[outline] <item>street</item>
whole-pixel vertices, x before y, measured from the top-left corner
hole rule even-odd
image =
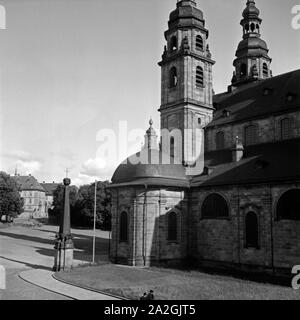
[[[63,300],[68,298],[58,294],[48,291],[26,282],[18,276],[20,272],[32,269],[42,269],[51,270],[54,262],[54,252],[55,234],[58,230],[58,226],[46,226],[31,228],[32,227],[11,226],[13,227],[0,228],[0,265],[4,266],[6,270],[6,290],[0,290],[0,300]],[[92,242],[93,230],[84,230],[72,229],[72,233],[74,237],[75,250],[74,251],[74,265],[77,265],[91,262],[92,258]],[[108,257],[108,232],[96,230],[96,262],[107,261]]]

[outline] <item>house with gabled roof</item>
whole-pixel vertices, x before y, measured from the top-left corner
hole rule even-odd
[[[19,186],[21,191],[20,192],[21,196],[24,200],[24,211],[20,217],[25,218],[44,218],[48,217],[46,197],[46,192],[39,182],[38,182],[36,178],[30,174],[27,176],[15,175],[13,177]]]

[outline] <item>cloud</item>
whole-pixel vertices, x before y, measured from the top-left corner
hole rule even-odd
[[[78,187],[83,185],[90,184],[96,181],[110,181],[112,174],[111,172],[107,172],[106,174],[102,174],[101,177],[97,176],[88,176],[81,173],[79,173],[78,177],[74,179],[72,179],[72,184],[78,186]]]
[[[38,161],[29,161],[17,160],[16,164],[18,172],[19,173],[23,175],[33,174],[37,172],[41,169],[41,163]]]
[[[72,180],[72,185],[75,185],[79,187],[80,186],[88,184],[95,182],[98,178],[94,177],[89,177],[91,176],[84,175],[80,173],[77,178],[73,179]]]
[[[22,161],[31,161],[32,159],[32,155],[28,152],[20,150],[14,150],[6,152],[0,154],[4,157],[12,159],[16,159]]]
[[[96,180],[106,181],[111,179],[112,175],[116,168],[116,167],[113,163],[109,164],[104,160],[101,158],[96,158],[92,159],[89,159],[82,164],[80,171],[77,178],[73,179],[72,184],[78,186],[86,184],[90,184]]]
[[[10,159],[9,161],[11,169],[13,170],[17,168],[18,173],[22,175],[34,174],[39,171],[40,171],[42,164],[42,162],[38,159],[34,158],[29,152],[21,150],[10,150],[12,151],[2,152],[1,155],[4,158]]]
[[[82,164],[82,167],[81,174],[92,177],[99,176],[103,173],[103,171],[106,167],[106,161],[100,158],[95,158],[97,159],[89,159]]]
[[[57,156],[62,158],[65,159],[71,160],[75,160],[76,156],[74,152],[73,152],[68,148],[62,148],[56,152],[50,152],[51,157],[52,156],[57,157]]]

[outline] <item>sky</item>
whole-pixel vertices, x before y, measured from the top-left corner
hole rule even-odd
[[[150,116],[154,122],[154,127],[159,129],[160,83],[160,67],[156,64],[160,61],[165,43],[164,35],[170,12],[176,8],[176,0],[0,0],[0,4],[6,9],[6,28],[0,31],[0,170],[14,175],[16,167],[19,174],[33,174],[40,182],[62,182],[68,167],[68,174],[74,184],[79,185],[98,180],[110,179],[119,161],[140,147],[141,141],[134,139],[136,132],[146,132]],[[210,50],[216,63],[213,69],[213,84],[216,93],[225,91],[231,80],[233,69],[232,64],[238,44],[242,38],[241,17],[247,0],[197,0],[198,8],[203,11],[209,33]],[[267,43],[270,50],[269,55],[273,58],[272,67],[274,76],[300,68],[300,29],[292,28],[292,9],[300,0],[257,0],[256,5],[261,10],[262,26],[262,37]],[[111,161],[105,163],[100,156],[105,148],[116,144],[116,148],[111,147],[108,152],[112,152]],[[131,134],[131,141],[126,148],[126,132]],[[115,136],[102,140],[105,132]]]

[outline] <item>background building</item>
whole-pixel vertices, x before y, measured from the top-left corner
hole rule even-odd
[[[46,193],[46,204],[45,211],[48,215],[48,210],[51,209],[53,209],[53,196],[54,192],[59,185],[61,185],[61,184],[53,182],[51,183],[45,183],[45,180],[41,185],[45,191]]]
[[[17,181],[21,189],[20,195],[24,200],[24,211],[20,217],[25,218],[43,218],[48,216],[46,209],[46,193],[42,186],[38,182],[34,177],[30,175],[26,176],[15,175],[13,178]]]

